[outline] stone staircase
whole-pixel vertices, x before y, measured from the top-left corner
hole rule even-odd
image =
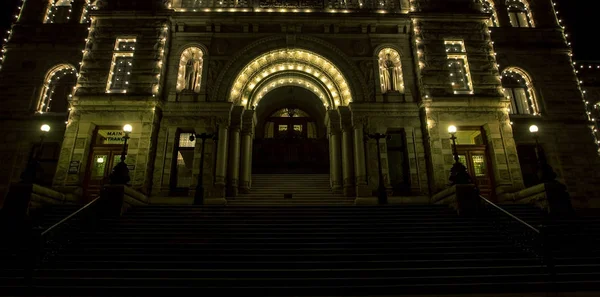
[[[251,193],[245,194],[241,194],[234,198],[228,198],[228,205],[237,206],[254,206],[277,205],[286,206],[297,205],[301,206],[320,205],[354,205],[354,200],[340,194],[332,193],[330,185],[330,178],[328,174],[254,174],[252,177],[252,186]],[[291,198],[286,198],[285,194],[291,194]]]
[[[562,218],[552,218],[540,209],[532,205],[502,205],[503,208],[535,227],[546,226],[549,245],[556,269],[556,278],[561,281],[561,285],[577,284],[583,291],[588,285],[597,288],[600,281],[600,211],[596,210],[580,213],[572,217]],[[562,281],[569,278],[571,281]]]
[[[444,206],[416,205],[399,207],[347,207],[343,206],[241,207],[150,206],[134,208],[122,218],[103,220],[103,228],[78,234],[74,243],[35,272],[32,288],[1,288],[4,294],[58,296],[170,296],[196,294],[227,296],[347,296],[368,295],[475,294],[509,292],[546,292],[548,277],[545,268],[534,258],[513,245],[490,225],[474,218],[461,218]]]

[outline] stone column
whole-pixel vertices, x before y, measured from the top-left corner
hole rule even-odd
[[[229,197],[233,197],[237,196],[238,190],[240,159],[240,127],[236,126],[231,128],[230,134],[229,155],[228,169],[227,196]]]
[[[342,154],[343,179],[344,195],[348,197],[352,197],[355,196],[354,181],[354,168],[353,151],[352,130],[351,126],[344,126],[342,134],[342,144],[341,148]]]
[[[226,182],[227,166],[228,142],[228,128],[226,124],[221,124],[218,129],[217,160],[215,171],[215,185],[220,195],[224,195],[223,188],[224,190]]]
[[[46,15],[51,5],[50,1],[46,0],[29,0],[24,2],[19,22],[26,23],[44,23],[45,21]]]
[[[339,129],[332,129],[329,136],[330,152],[331,159],[330,164],[331,185],[333,191],[339,193],[342,189],[342,174],[341,169],[342,169],[340,149],[341,144],[340,142],[341,134]]]
[[[371,196],[370,192],[367,185],[367,178],[365,162],[364,139],[364,133],[362,125],[355,125],[354,128],[354,157],[355,172],[356,194],[357,196],[362,197]]]
[[[254,119],[254,111],[250,110],[246,110],[243,114],[242,122],[241,139],[241,148],[240,146],[241,154],[239,180],[239,191],[243,193],[249,193],[251,186],[252,147],[252,141],[253,137],[252,135],[254,127],[253,128]]]
[[[500,3],[500,1],[495,1],[496,3],[495,4],[496,14],[498,18],[498,23],[500,27],[512,27],[508,13],[507,7],[504,3]]]
[[[84,7],[88,4],[83,0],[72,1],[71,13],[69,21],[71,23],[80,23],[82,17],[84,12],[83,13]]]

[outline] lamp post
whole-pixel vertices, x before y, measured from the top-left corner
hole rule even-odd
[[[536,157],[538,161],[538,165],[537,174],[540,182],[545,183],[554,181],[557,176],[552,167],[548,163],[542,148],[539,144],[539,134],[538,136],[539,128],[535,125],[530,125],[529,130],[533,135],[535,142],[535,149]]]
[[[467,168],[459,161],[459,157],[457,149],[456,141],[456,137],[457,127],[453,125],[448,127],[448,131],[451,135],[450,139],[452,140],[452,145],[454,160],[455,161],[451,169],[449,180],[450,180],[451,185],[460,184],[469,184],[473,183],[471,178],[467,171]]]
[[[377,147],[378,167],[378,177],[379,181],[378,186],[378,204],[387,204],[388,202],[387,191],[385,187],[383,178],[382,169],[381,159],[380,144],[380,140],[383,139],[390,140],[392,136],[385,134],[376,133],[372,134],[366,134],[366,138],[372,139],[376,140]]]
[[[109,177],[110,179],[110,184],[119,184],[123,185],[128,183],[130,181],[129,170],[125,162],[126,157],[127,153],[127,142],[130,137],[129,135],[132,131],[132,127],[130,124],[126,124],[123,128],[124,135],[123,138],[124,141],[120,159],[120,162],[114,167],[112,172]]]
[[[198,178],[195,195],[194,196],[194,205],[202,205],[204,202],[203,172],[204,156],[205,146],[205,140],[210,139],[217,140],[217,138],[214,134],[202,133],[197,135],[192,134],[189,139],[193,141],[198,138],[202,140],[201,145],[201,153]]]
[[[32,150],[26,168],[21,175],[21,182],[26,183],[35,183],[36,181],[38,169],[42,170],[39,166],[39,159],[43,150],[44,140],[47,134],[51,129],[50,125],[44,124],[40,127],[40,131],[41,130],[39,147],[37,151]]]

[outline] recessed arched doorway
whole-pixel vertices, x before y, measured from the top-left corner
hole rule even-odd
[[[320,100],[309,90],[295,86],[289,86],[276,89],[265,95],[260,104],[256,109],[257,122],[253,150],[252,173],[257,174],[329,174],[329,154],[327,132],[324,121],[326,110]]]
[[[333,62],[317,53],[297,48],[288,48],[269,51],[258,56],[241,68],[233,80],[228,96],[230,101],[234,103],[231,116],[234,135],[231,140],[233,146],[229,178],[231,187],[237,187],[241,193],[250,193],[253,186],[253,174],[267,171],[272,174],[308,172],[323,175],[333,192],[347,195],[352,196],[354,184],[354,167],[352,146],[354,139],[351,127],[351,113],[349,105],[352,101],[353,90],[347,78]],[[309,185],[308,179],[301,180]],[[280,145],[278,152],[274,145]]]

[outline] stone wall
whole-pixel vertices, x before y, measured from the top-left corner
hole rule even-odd
[[[63,64],[76,68],[81,60],[83,41],[87,35],[86,25],[76,23],[64,24],[42,25],[43,14],[37,10],[39,3],[34,0],[28,1],[19,20],[11,29],[12,33],[9,41],[6,45],[6,52],[0,73],[0,128],[0,162],[3,166],[0,172],[0,206],[10,183],[19,181],[19,176],[24,169],[32,151],[32,147],[40,142],[40,128],[43,123],[51,126],[51,130],[45,138],[45,142],[54,144],[62,142],[68,114],[51,112],[42,114],[35,112],[41,98],[44,81],[50,70],[56,66]],[[46,172],[49,181],[54,172]],[[54,168],[47,167],[45,171],[54,171]]]
[[[592,186],[599,176],[594,170],[598,165],[597,149],[590,134],[568,51],[550,0],[531,0],[530,5],[535,28],[511,28],[504,0],[495,1],[500,28],[488,28],[477,4],[469,0],[411,0],[411,14],[376,15],[366,14],[330,14],[326,18],[294,13],[262,15],[239,13],[181,13],[165,9],[160,1],[108,2],[92,13],[91,28],[73,23],[41,25],[45,1],[28,0],[21,23],[15,26],[0,79],[0,113],[2,117],[1,162],[11,167],[0,174],[0,195],[9,182],[16,180],[26,161],[31,145],[38,139],[40,123],[52,123],[52,131],[47,140],[63,143],[53,186],[61,190],[79,191],[84,182],[95,128],[133,124],[127,163],[136,167],[131,173],[133,187],[146,194],[165,196],[169,194],[177,129],[226,135],[221,146],[235,143],[241,150],[229,149],[219,155],[219,144],[209,140],[205,146],[204,183],[209,196],[222,196],[224,183],[233,178],[221,171],[228,160],[244,163],[242,150],[252,150],[251,140],[256,118],[252,110],[243,111],[228,100],[236,75],[258,55],[275,49],[299,48],[316,53],[335,64],[348,83],[353,101],[330,114],[330,131],[338,143],[334,154],[340,158],[338,185],[349,195],[370,195],[378,184],[376,144],[371,140],[364,145],[363,133],[401,131],[405,132],[411,195],[432,195],[447,187],[449,170],[453,161],[447,126],[481,127],[485,133],[496,194],[518,190],[523,184],[516,148],[517,144],[533,143],[526,127],[533,123],[540,125],[540,140],[553,166],[580,206],[594,204],[586,199],[599,190]],[[71,103],[73,109],[65,126],[63,115],[34,115],[45,73],[56,64],[81,65],[77,91]],[[499,73],[508,67],[520,67],[531,75],[542,116],[508,116]],[[108,93],[106,89],[116,40],[120,37],[135,37],[134,62],[126,93]],[[473,84],[472,93],[455,94],[450,83],[444,40],[464,40]],[[180,59],[184,49],[194,46],[204,51],[200,92],[184,94],[176,92]],[[378,56],[379,50],[390,47],[400,54],[405,94],[382,94]],[[384,139],[380,144],[384,180],[389,187],[387,146]],[[200,149],[198,141],[195,150],[192,195],[199,171]],[[81,162],[78,173],[68,174],[71,161]],[[239,186],[251,188],[251,180],[243,180],[239,172]],[[408,1],[402,1],[402,12],[408,12]],[[240,141],[235,138],[237,129],[242,129]],[[225,166],[226,173],[237,171]],[[240,153],[240,160],[231,157]]]

